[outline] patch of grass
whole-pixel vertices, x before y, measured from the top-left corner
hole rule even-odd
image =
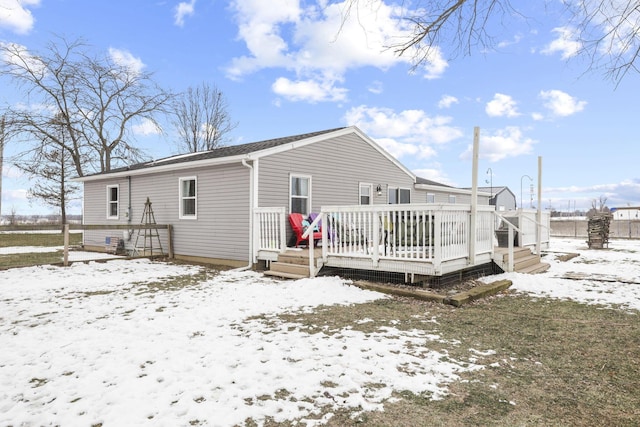
[[[176,291],[187,287],[200,285],[218,275],[220,271],[229,267],[201,266],[198,272],[192,274],[170,277],[151,282],[142,282],[134,283],[133,291],[138,295],[146,294],[152,297],[157,291]],[[165,307],[160,307],[157,311],[162,311]],[[175,264],[183,264],[176,261]]]
[[[0,247],[25,246],[43,246],[47,247],[64,245],[64,235],[61,233],[2,233],[0,236]],[[69,245],[78,245],[82,243],[82,233],[69,233]]]
[[[55,252],[33,253],[24,253],[16,254],[0,255],[0,269],[34,266],[39,265],[62,263],[63,251],[57,251]]]
[[[440,400],[431,400],[430,393],[416,394],[406,391],[398,391],[382,412],[363,412],[356,410],[326,408],[324,413],[333,413],[329,426],[449,426],[472,425],[511,426],[565,425],[580,426],[601,425],[636,426],[640,414],[640,317],[634,313],[565,301],[560,301],[509,294],[478,301],[458,309],[446,305],[395,298],[347,307],[325,307],[308,314],[291,314],[279,316],[280,321],[293,322],[309,333],[338,333],[344,327],[370,334],[382,327],[392,327],[402,330],[418,329],[438,335],[443,339],[429,344],[435,350],[445,349],[450,358],[463,362],[476,359],[485,369],[462,374],[463,380],[449,385],[449,395]],[[278,322],[277,318],[262,318],[267,322]],[[480,351],[493,350],[479,355],[471,349]],[[364,318],[373,320],[363,323],[357,321]]]

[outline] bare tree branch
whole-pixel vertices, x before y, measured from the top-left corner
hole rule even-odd
[[[188,88],[186,92],[177,98],[174,109],[175,118],[174,124],[178,131],[179,137],[178,145],[180,149],[189,152],[195,152],[211,150],[222,145],[227,141],[228,135],[238,124],[231,120],[228,109],[228,105],[223,94],[215,85],[211,86],[203,82],[200,86]]]
[[[427,64],[442,45],[448,48],[452,58],[459,54],[469,55],[476,50],[493,49],[496,45],[492,31],[497,31],[497,24],[504,26],[517,19],[527,19],[521,11],[525,6],[521,3],[514,7],[511,0],[418,0],[412,3],[402,2],[403,12],[400,19],[412,28],[410,36],[386,46],[401,56],[408,56],[413,60],[414,68]],[[575,42],[581,46],[577,54],[589,59],[587,70],[601,69],[617,84],[630,72],[639,72],[638,59],[640,55],[640,1],[602,0],[565,0],[559,3],[542,0],[540,4],[555,7],[560,17],[565,11],[567,18],[565,27],[578,30]],[[378,8],[381,0],[346,0],[343,10],[341,30],[345,21],[358,16],[360,8]]]

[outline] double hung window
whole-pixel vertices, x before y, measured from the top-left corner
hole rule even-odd
[[[298,175],[290,175],[290,213],[300,213],[307,216],[310,212],[311,202],[311,177]]]
[[[197,177],[185,177],[179,179],[179,201],[180,205],[179,210],[179,219],[197,219]]]
[[[107,188],[107,219],[119,219],[119,185],[108,185]]]

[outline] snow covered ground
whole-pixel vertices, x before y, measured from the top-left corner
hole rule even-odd
[[[542,260],[552,265],[546,273],[535,275],[526,275],[515,273],[510,273],[482,278],[485,283],[501,279],[507,279],[513,282],[512,289],[537,296],[561,299],[569,299],[589,304],[599,304],[607,306],[621,306],[629,309],[640,310],[640,240],[611,240],[608,249],[598,250],[588,248],[585,239],[552,238],[550,252]],[[579,253],[579,256],[567,261],[561,261],[556,258],[563,253]]]
[[[465,370],[481,369],[482,354],[491,354],[491,349],[472,350],[468,361],[454,361],[431,349],[430,344],[441,338],[419,330],[405,331],[386,327],[368,335],[348,328],[330,333],[309,333],[296,324],[275,321],[278,314],[313,310],[320,305],[357,304],[387,297],[351,286],[349,282],[335,277],[279,282],[252,272],[223,272],[208,281],[176,289],[156,288],[151,282],[198,272],[200,267],[172,265],[144,260],[114,260],[107,263],[77,263],[68,268],[45,266],[0,271],[0,425],[88,425],[100,423],[104,426],[143,425],[187,425],[195,419],[212,426],[229,426],[253,418],[258,423],[268,417],[281,421],[308,417],[308,426],[323,423],[313,415],[322,407],[360,407],[364,410],[380,409],[393,390],[431,392],[435,399],[445,395],[447,385]],[[513,281],[513,289],[539,297],[568,298],[587,303],[620,304],[631,311],[640,310],[640,241],[612,241],[609,250],[588,250],[583,240],[553,239],[552,251],[580,252],[580,256],[564,263],[555,259],[556,253],[546,257],[552,268],[542,275],[507,274],[485,278],[487,282],[506,277]],[[586,275],[584,279],[574,280],[578,273]],[[574,279],[562,278],[569,273]]]

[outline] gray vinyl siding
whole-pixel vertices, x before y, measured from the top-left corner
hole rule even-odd
[[[249,261],[249,169],[238,163],[207,168],[190,169],[154,174],[131,176],[131,223],[138,224],[142,223],[146,198],[150,198],[156,224],[172,224],[174,253],[178,255],[214,258],[238,261]],[[127,223],[126,212],[128,201],[128,182],[125,178],[116,180],[106,180],[85,182],[85,224],[94,224]],[[197,219],[179,219],[179,178],[197,177]],[[120,184],[120,218],[116,220],[106,220],[106,187],[115,183]],[[104,244],[104,235],[121,235],[121,231],[101,232],[97,236],[90,235],[85,244]],[[162,244],[166,252],[167,238],[163,238]],[[136,239],[137,231],[132,235],[132,242]]]
[[[312,202],[311,211],[319,213],[321,206],[334,205],[359,205],[359,183],[370,183],[373,187],[373,204],[387,204],[387,186],[409,188],[413,192],[413,178],[365,141],[355,134],[349,134],[261,158],[259,162],[259,197],[258,202],[260,207],[269,207],[284,206],[289,209],[289,174],[311,176],[312,194]],[[382,196],[377,196],[375,189],[379,183],[382,188]]]

